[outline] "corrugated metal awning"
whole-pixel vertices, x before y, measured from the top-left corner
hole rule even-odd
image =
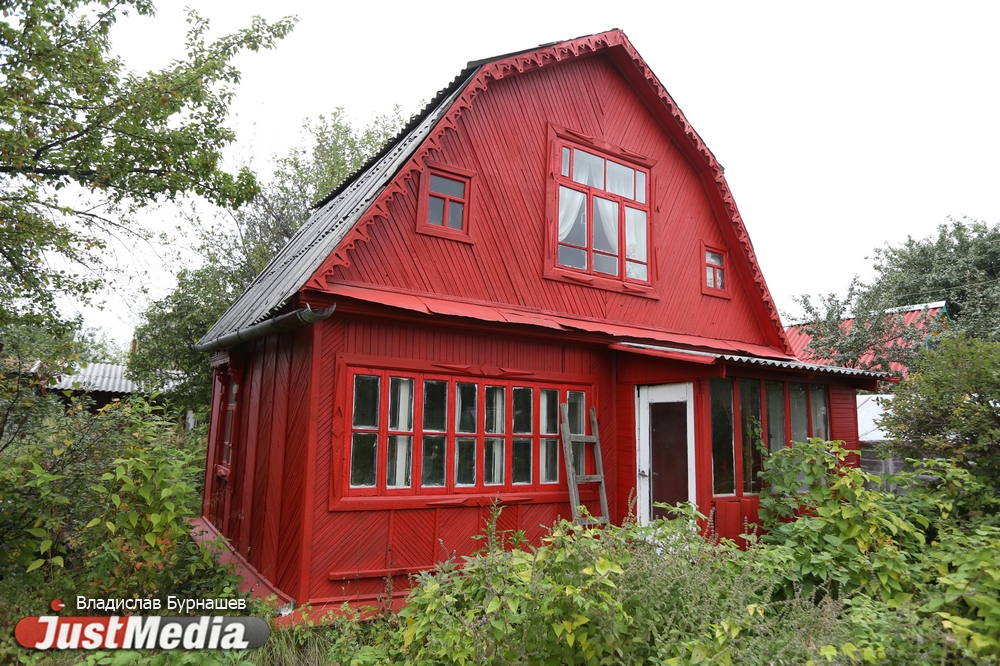
[[[890,375],[887,373],[825,365],[806,363],[797,359],[787,360],[691,350],[630,342],[613,343],[610,347],[617,350],[695,363],[712,364],[722,361],[794,370],[800,370],[838,375],[891,380]]]
[[[126,367],[121,365],[102,363],[90,363],[78,369],[74,374],[61,376],[53,388],[57,390],[76,390],[121,393],[131,393],[138,390],[138,385],[125,377]]]

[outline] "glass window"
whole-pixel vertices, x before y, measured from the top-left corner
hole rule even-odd
[[[413,433],[413,378],[390,377],[389,386],[389,430]],[[411,474],[412,435],[390,434],[388,438],[386,465],[387,474],[386,487],[410,487]]]
[[[709,250],[706,250],[706,286],[711,289],[725,290],[725,260],[723,254]]]
[[[423,421],[422,426],[424,431],[437,431],[442,432],[446,430],[448,381],[426,380],[424,384],[423,407]]]
[[[712,434],[713,474],[713,491],[715,495],[735,494],[735,488],[733,401],[732,380],[721,378],[711,378],[710,383],[710,403]]]
[[[456,410],[456,431],[466,433],[475,433],[477,430],[477,388],[476,384],[457,383]]]
[[[484,441],[485,450],[484,453],[484,484],[489,485],[498,485],[504,483],[504,448],[505,440],[501,438],[486,437]]]
[[[540,483],[557,483],[559,478],[558,461],[558,455],[560,440],[556,438],[542,438],[540,444]],[[554,389],[541,389],[540,394],[540,430],[543,435],[558,435],[558,413],[559,391]]]
[[[799,383],[789,383],[790,413],[791,419],[791,438],[793,442],[803,442],[807,441],[809,437],[807,403],[807,385]]]
[[[487,386],[485,396],[485,433],[505,433],[505,387]]]
[[[462,486],[474,486],[476,483],[476,439],[472,438],[456,438],[456,464],[455,471],[456,477],[455,484]]]
[[[559,153],[561,162],[558,192],[558,224],[556,260],[557,265],[601,275],[647,282],[649,275],[647,255],[648,211],[646,207],[647,183],[646,172],[599,156],[589,151],[562,146]],[[621,252],[621,245],[624,240],[626,252]]]
[[[785,428],[785,411],[784,388],[783,382],[765,381],[766,391],[766,417],[768,450],[777,451],[784,447],[786,443]]]
[[[377,445],[377,433],[361,433],[357,432],[353,434],[351,460],[351,486],[374,486],[376,481]]]
[[[391,487],[409,487],[411,480],[411,468],[412,436],[406,436],[390,435],[388,439],[387,472],[386,486]]]
[[[513,445],[512,481],[516,484],[528,484],[532,483],[532,440],[528,438],[514,438]]]
[[[762,457],[758,443],[762,441],[761,422],[761,397],[759,380],[741,378],[739,382],[741,423],[742,454],[742,485],[744,493],[759,493],[762,484],[757,474],[762,471]]]
[[[446,175],[430,170],[429,175],[429,183],[426,194],[427,207],[426,224],[461,232],[466,231],[466,205],[470,179],[450,174]]]
[[[812,423],[812,436],[826,440],[829,440],[828,410],[826,390],[825,386],[815,384],[810,386],[811,392],[810,396]]]
[[[586,435],[586,398],[585,393],[577,391],[569,391],[567,395],[568,409],[568,417],[571,434]],[[573,442],[573,460],[574,470],[577,475],[582,475],[586,473],[586,444],[582,442]]]
[[[532,406],[533,402],[532,397],[533,392],[531,388],[517,387],[513,389],[513,431],[515,434],[532,433]]]
[[[424,436],[422,444],[423,453],[422,460],[422,485],[430,487],[445,485],[445,471],[446,437],[442,436]]]
[[[379,376],[370,376],[356,375],[355,380],[353,422],[354,427],[378,428],[379,399]]]

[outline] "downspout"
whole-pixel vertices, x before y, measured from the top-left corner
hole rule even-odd
[[[328,308],[320,310],[312,310],[308,305],[304,308],[280,316],[272,319],[245,327],[218,337],[210,341],[191,345],[192,350],[198,352],[212,352],[219,351],[254,341],[272,334],[291,330],[316,323],[331,317],[336,307],[335,303]]]

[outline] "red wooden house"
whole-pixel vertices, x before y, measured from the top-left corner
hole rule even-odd
[[[794,357],[720,165],[622,32],[616,30],[472,63],[378,155],[319,204],[313,216],[198,346],[218,353],[203,513],[256,572],[297,601],[321,604],[373,600],[385,589],[385,579],[428,568],[446,557],[471,553],[494,500],[501,504],[500,529],[523,529],[535,543],[555,519],[571,515],[556,405],[568,403],[571,429],[590,431],[586,411],[596,406],[612,521],[622,521],[634,495],[639,520],[650,519],[653,501],[694,501],[724,535],[735,537],[756,514],[760,459],[751,444],[749,423],[757,418],[771,449],[811,436],[839,438],[856,447],[855,388],[874,388],[876,374],[803,363]],[[580,497],[595,510],[597,494],[585,485]]]

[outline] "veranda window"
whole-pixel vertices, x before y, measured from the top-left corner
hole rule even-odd
[[[552,386],[513,381],[478,380],[379,370],[358,370],[352,372],[352,425],[348,466],[348,494],[375,495],[495,492],[550,488],[559,482],[560,450],[558,404],[569,403],[570,428],[573,433],[586,434],[590,387]],[[575,461],[580,474],[587,464],[581,450]]]
[[[762,444],[769,451],[775,451],[795,441],[806,441],[810,436],[829,439],[828,399],[826,385],[739,378],[711,378],[710,383],[710,402],[712,435],[713,491],[715,495],[740,495],[760,493],[761,487],[759,476],[763,463],[761,449]]]

